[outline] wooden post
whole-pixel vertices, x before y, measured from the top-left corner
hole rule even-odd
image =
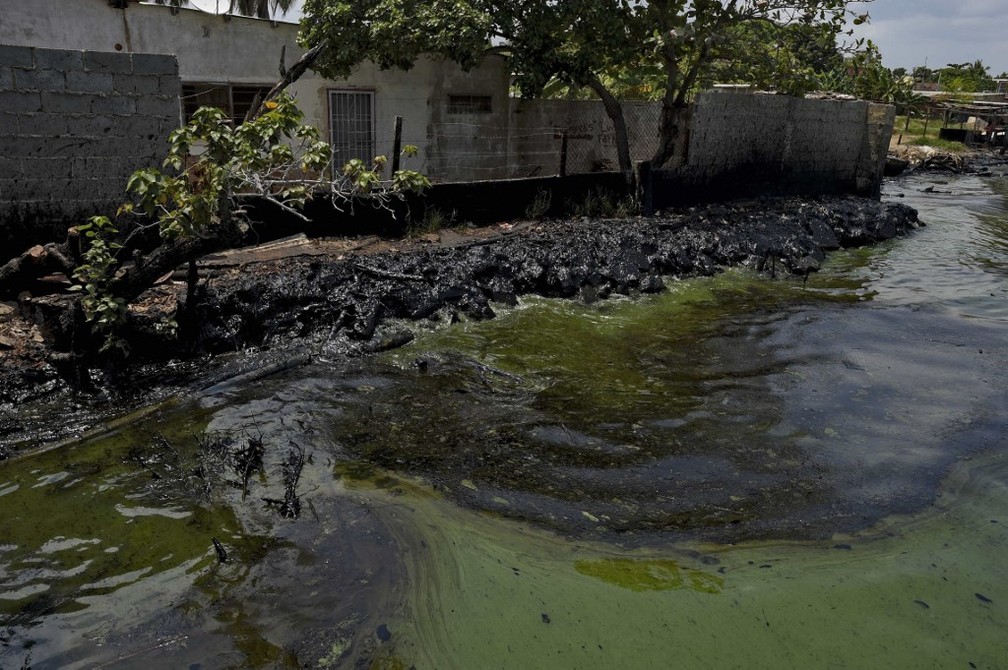
[[[928,125],[930,118],[930,113],[928,113],[925,117],[923,133],[923,136],[926,140],[927,134]]]
[[[654,212],[653,197],[653,186],[652,165],[650,161],[642,161],[639,165],[639,183],[641,191],[640,201],[641,205],[641,214],[646,217],[653,216]]]
[[[559,175],[562,177],[566,176],[567,168],[568,138],[567,130],[564,130],[561,134],[561,151],[560,158]]]
[[[402,117],[397,115],[395,119],[394,134],[394,141],[391,165],[391,174],[394,175],[400,168],[400,162],[402,135]]]

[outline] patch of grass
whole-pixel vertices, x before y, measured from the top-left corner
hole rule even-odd
[[[954,153],[963,153],[968,151],[969,147],[963,143],[954,141],[939,139],[936,137],[915,137],[909,138],[905,135],[903,140],[903,144],[917,146],[930,146],[942,150]]]
[[[526,216],[530,219],[537,220],[542,218],[550,209],[552,202],[552,194],[548,191],[540,189],[537,193],[535,197],[526,210]]]
[[[895,117],[892,143],[895,144],[902,135],[902,140],[899,144],[915,146],[929,146],[942,150],[954,153],[962,153],[969,150],[968,146],[960,142],[939,139],[938,135],[942,125],[942,118],[932,118],[928,120],[925,134],[925,118],[913,115],[907,125],[907,116],[899,115]]]
[[[896,135],[903,133],[905,138],[908,136],[924,136],[925,118],[917,116],[911,116],[908,127],[906,116],[900,115],[895,117],[893,134]],[[941,124],[941,120],[933,118],[927,122],[927,135],[937,137]]]
[[[426,208],[423,219],[419,221],[411,221],[408,226],[406,231],[407,237],[415,237],[434,232],[453,226],[456,223],[457,213],[454,209],[450,214],[438,208]]]
[[[568,210],[574,217],[605,218],[628,218],[639,214],[639,204],[630,196],[620,199],[607,190],[599,188],[593,191],[588,192],[580,203],[567,203]]]

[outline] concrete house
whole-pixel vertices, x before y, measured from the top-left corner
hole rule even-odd
[[[258,91],[271,87],[278,79],[282,52],[288,66],[304,52],[296,44],[298,25],[251,18],[215,15],[192,9],[105,0],[36,0],[26,3],[15,0],[0,0],[0,45],[140,54],[170,54],[176,56],[182,85],[179,113],[180,122],[202,104],[223,107],[236,121],[243,117]],[[355,157],[369,161],[374,155],[391,152],[395,116],[403,116],[403,143],[418,146],[419,154],[404,165],[444,180],[471,178],[453,154],[482,155],[501,150],[492,143],[493,128],[507,129],[509,112],[509,74],[504,60],[489,56],[481,66],[466,73],[450,61],[422,59],[409,71],[385,71],[365,62],[347,81],[327,80],[309,71],[290,88],[306,117],[332,143],[337,164]],[[446,134],[445,127],[470,130]]]

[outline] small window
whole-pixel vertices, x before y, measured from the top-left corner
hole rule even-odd
[[[230,93],[228,85],[216,84],[184,84],[182,88],[182,101],[183,123],[188,123],[198,108],[205,106],[216,107],[230,113]]]
[[[243,122],[253,103],[257,101],[261,103],[262,99],[267,95],[272,87],[272,85],[267,85],[263,86],[231,86],[232,103],[231,114],[235,126]]]
[[[492,100],[491,96],[476,95],[450,95],[448,101],[448,108],[447,112],[450,114],[483,114],[492,112]]]
[[[183,122],[189,122],[197,109],[203,106],[209,106],[216,107],[224,111],[231,119],[234,126],[241,123],[258,95],[265,97],[272,85],[236,85],[205,83],[183,84],[182,91],[182,102]]]

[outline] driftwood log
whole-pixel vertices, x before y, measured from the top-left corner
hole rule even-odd
[[[70,228],[66,241],[60,244],[54,243],[34,246],[0,266],[0,299],[10,300],[15,298],[22,292],[35,286],[39,278],[54,273],[63,273],[69,278],[78,264],[80,252],[79,232],[74,228]]]

